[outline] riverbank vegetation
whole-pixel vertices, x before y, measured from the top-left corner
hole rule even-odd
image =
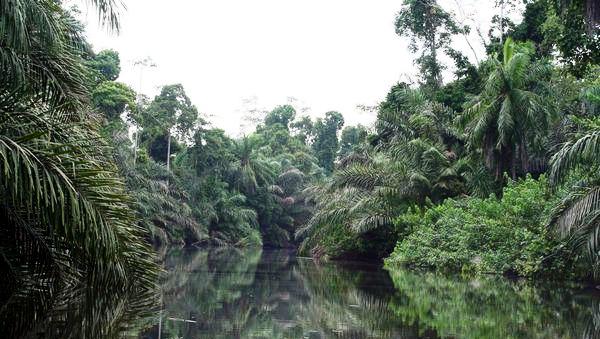
[[[387,267],[409,266],[470,273],[491,273],[570,279],[590,278],[596,274],[598,266],[598,238],[600,203],[597,187],[600,159],[599,99],[600,51],[598,36],[598,19],[587,10],[596,5],[584,2],[555,3],[548,1],[526,1],[520,24],[497,15],[485,43],[487,55],[475,62],[453,47],[452,41],[470,31],[435,1],[405,1],[397,17],[395,32],[411,41],[420,78],[416,83],[398,83],[379,106],[374,130],[352,153],[338,159],[336,170],[326,181],[308,189],[316,204],[314,214],[297,232],[306,253],[336,257],[384,257]],[[578,52],[566,46],[578,46]]]

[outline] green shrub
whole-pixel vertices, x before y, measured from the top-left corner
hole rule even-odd
[[[400,240],[391,256],[386,259],[386,265],[390,267],[402,265],[431,268],[444,271],[458,271],[468,273],[489,273],[512,274],[523,276],[558,274],[561,279],[577,274],[573,264],[578,259],[577,255],[569,252],[568,247],[563,246],[556,235],[545,226],[549,212],[548,208],[557,197],[550,194],[547,188],[547,179],[542,176],[538,181],[530,177],[516,182],[510,182],[504,190],[502,200],[492,196],[486,199],[470,198],[459,200],[448,199],[442,204],[426,210],[413,210],[399,217],[394,224],[400,229],[412,230],[408,236]]]

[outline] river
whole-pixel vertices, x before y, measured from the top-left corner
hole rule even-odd
[[[288,251],[252,249],[240,250],[223,248],[207,250],[172,250],[167,254],[164,265],[167,272],[161,287],[161,310],[144,324],[142,332],[136,337],[148,339],[185,338],[545,338],[596,338],[600,333],[600,300],[596,294],[577,285],[531,283],[494,276],[467,279],[439,274],[401,270],[388,272],[377,265],[353,262],[316,263],[310,259],[296,257]]]

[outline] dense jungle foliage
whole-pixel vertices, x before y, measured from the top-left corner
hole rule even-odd
[[[0,225],[1,321],[19,319],[19,312],[6,312],[16,307],[25,312],[47,312],[53,303],[24,303],[30,296],[64,298],[63,288],[109,281],[115,301],[154,289],[158,273],[151,245],[192,245],[298,247],[301,253],[316,257],[385,259],[388,266],[406,265],[451,271],[495,273],[580,279],[593,277],[599,267],[600,201],[600,12],[597,0],[527,0],[519,23],[497,15],[487,36],[480,35],[487,54],[481,60],[453,47],[453,39],[468,34],[471,28],[459,22],[435,0],[404,0],[396,19],[396,34],[409,40],[419,77],[417,82],[395,84],[378,107],[374,126],[344,126],[344,115],[331,111],[316,119],[298,114],[292,104],[281,105],[267,112],[254,112],[255,131],[237,139],[210,125],[179,84],[165,85],[153,99],[118,81],[121,65],[116,50],[94,51],[86,40],[75,9],[67,9],[57,0],[7,0],[0,5]],[[91,0],[103,25],[115,31],[119,30],[117,3],[107,0]],[[105,317],[119,318],[135,305],[130,304]],[[93,320],[80,330],[88,334],[97,331]]]
[[[598,32],[598,3],[591,1],[525,1],[520,23],[497,15],[485,42],[486,56],[475,63],[466,56],[471,52],[454,49],[453,40],[471,31],[435,1],[405,0],[396,18],[396,33],[410,40],[420,78],[416,83],[397,83],[379,106],[375,126],[354,150],[339,157],[332,175],[323,182],[308,187],[305,192],[315,204],[311,218],[296,231],[303,252],[315,256],[384,258],[388,267],[408,266],[468,273],[493,273],[561,279],[592,278],[597,271],[600,222],[600,86],[600,36]],[[500,2],[499,7],[517,3]]]

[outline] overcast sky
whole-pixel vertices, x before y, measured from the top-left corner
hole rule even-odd
[[[396,36],[394,29],[394,17],[402,5],[399,0],[131,0],[125,0],[126,9],[121,12],[121,31],[118,36],[98,27],[95,13],[84,6],[82,19],[87,25],[87,36],[96,51],[111,48],[120,53],[122,70],[119,80],[128,84],[136,90],[140,90],[140,69],[133,66],[135,60],[151,57],[158,67],[143,70],[141,92],[153,97],[163,84],[182,83],[193,102],[201,112],[208,116],[213,125],[224,129],[232,136],[241,134],[241,118],[249,107],[269,109],[295,98],[296,109],[309,108],[305,113],[316,118],[331,110],[342,112],[348,124],[370,124],[375,114],[362,112],[356,105],[375,105],[382,100],[393,83],[414,77],[413,55],[408,51],[408,41]],[[498,10],[493,7],[494,0],[446,0],[439,3],[454,12],[459,20],[472,25],[475,18],[486,35],[491,17]],[[479,37],[473,32],[470,39],[480,59],[484,55]],[[473,54],[467,47],[463,36],[454,43],[473,60]]]

